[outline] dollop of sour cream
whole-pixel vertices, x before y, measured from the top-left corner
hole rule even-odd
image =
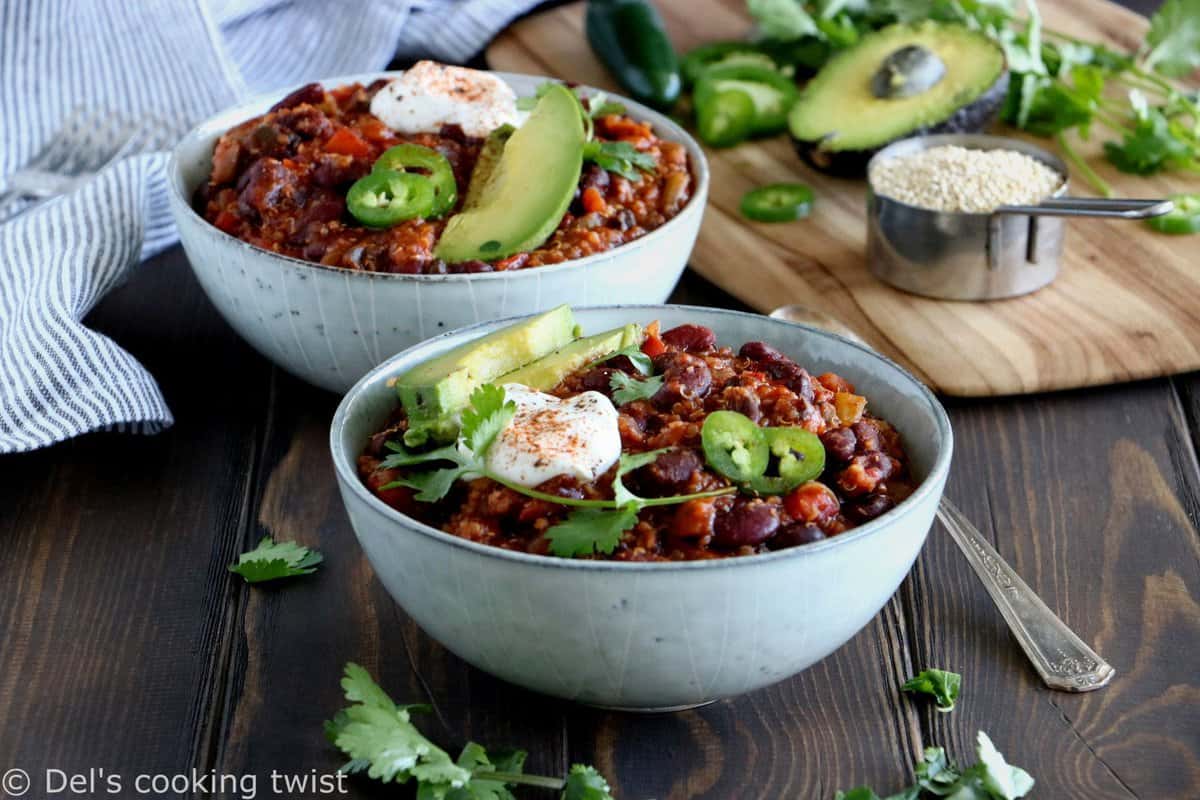
[[[619,459],[621,447],[617,410],[605,395],[589,391],[565,400],[515,384],[505,384],[506,398],[516,404],[517,412],[488,450],[486,464],[489,471],[513,483],[527,487],[534,487],[556,476],[565,475],[588,481],[598,478]]]
[[[408,134],[435,132],[444,124],[458,124],[469,137],[484,137],[503,124],[519,125],[523,115],[518,111],[515,92],[503,80],[487,72],[421,60],[378,91],[372,100],[370,108],[372,114],[397,133]]]

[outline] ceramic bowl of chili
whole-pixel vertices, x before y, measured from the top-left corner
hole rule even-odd
[[[515,269],[439,274],[410,274],[328,266],[259,247],[225,231],[205,218],[195,205],[197,189],[208,180],[214,167],[214,149],[220,137],[238,125],[263,114],[303,86],[259,97],[213,116],[189,132],[174,149],[168,171],[170,205],[188,258],[201,287],[228,323],[259,352],[296,377],[328,390],[343,392],[364,374],[395,353],[445,331],[496,318],[531,313],[564,303],[580,305],[620,302],[633,296],[651,303],[665,301],[681,275],[696,239],[707,198],[710,174],[702,149],[682,127],[663,115],[632,101],[609,95],[609,99],[625,105],[627,117],[648,125],[659,140],[682,145],[688,157],[690,198],[663,224],[619,245],[565,261]],[[496,72],[521,97],[532,96],[548,78]],[[395,78],[403,73],[389,72],[331,78],[320,83],[327,89]],[[401,195],[421,187],[395,186]],[[649,201],[636,195],[632,202]]]
[[[845,377],[868,402],[870,411],[900,431],[913,488],[909,495],[884,514],[827,539],[772,551],[717,559],[643,562],[556,557],[500,548],[454,536],[397,511],[363,484],[357,466],[366,441],[384,426],[398,403],[389,379],[452,348],[511,323],[513,319],[488,322],[445,334],[398,354],[365,376],[344,398],[333,419],[330,444],[341,495],[360,544],[388,592],[427,633],[468,662],[507,681],[551,695],[598,706],[636,710],[676,710],[755,690],[796,674],[830,654],[864,627],[887,602],[911,567],[928,534],[950,465],[954,439],[946,412],[931,392],[907,371],[872,350],[828,332],[751,314],[683,306],[612,306],[575,309],[585,334],[658,319],[663,331],[685,323],[711,328],[718,343],[736,348],[747,341],[767,342],[815,375],[827,371]]]

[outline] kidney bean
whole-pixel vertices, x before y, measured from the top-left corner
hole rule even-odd
[[[690,449],[673,449],[659,455],[656,460],[638,471],[639,485],[653,496],[665,496],[687,493],[694,473],[703,469],[703,461],[695,451]]]
[[[288,198],[298,190],[296,174],[287,168],[281,161],[271,158],[261,158],[252,165],[243,176],[238,201],[239,210],[246,216],[268,215],[285,205],[292,205]]]
[[[362,177],[370,171],[370,165],[364,161],[359,161],[348,155],[332,153],[320,153],[315,158],[315,166],[312,173],[314,182],[323,187],[332,188],[342,187],[355,181]]]
[[[333,134],[334,128],[333,122],[319,109],[308,105],[296,108],[287,109],[279,112],[276,119],[279,124],[304,138],[312,139],[316,138],[324,139]]]
[[[460,125],[451,123],[447,123],[442,125],[439,130],[439,136],[450,140],[462,145],[468,144],[471,140]]]
[[[685,399],[701,399],[707,395],[712,386],[712,376],[707,364],[700,358],[684,353],[668,351],[655,359],[655,364],[661,366],[664,383],[651,399],[659,408],[669,408],[675,403]]]
[[[878,493],[873,493],[845,506],[844,511],[846,517],[860,523],[864,523],[873,519],[892,509],[896,503],[886,494]]]
[[[759,422],[762,417],[759,397],[752,388],[740,386],[728,386],[722,392],[720,400],[721,408],[739,412],[755,422]]]
[[[324,102],[326,95],[324,88],[318,83],[310,83],[294,91],[272,106],[270,111],[274,112],[307,103],[317,105]]]
[[[809,403],[813,402],[815,396],[812,379],[808,372],[775,348],[763,342],[746,342],[739,350],[739,355],[758,363],[774,378]]]
[[[637,224],[637,219],[634,213],[630,210],[626,208],[620,208],[614,216],[609,218],[606,224],[611,229],[622,231],[626,231],[633,227]]]
[[[818,526],[812,523],[802,522],[794,522],[780,528],[778,532],[768,541],[768,547],[772,550],[779,550],[819,541],[827,538],[825,532]]]
[[[611,386],[611,377],[617,370],[608,366],[599,366],[590,370],[581,377],[581,387],[587,391],[597,391],[611,398],[612,391]]]
[[[861,420],[850,426],[857,439],[856,452],[862,454],[870,453],[881,450],[881,440],[879,428],[871,420]]]
[[[589,188],[595,188],[603,194],[608,187],[610,182],[610,177],[608,172],[600,166],[590,162],[584,169],[579,185],[580,190],[585,190]]]
[[[743,501],[739,498],[729,511],[717,515],[714,524],[714,543],[724,547],[754,546],[765,541],[775,534],[779,526],[778,507],[757,499]]]
[[[847,462],[854,456],[857,443],[857,437],[851,428],[833,428],[825,431],[820,437],[828,456],[834,461]]]
[[[678,350],[689,352],[701,352],[714,349],[716,345],[716,337],[712,330],[704,326],[693,324],[683,324],[660,334],[664,343]]]
[[[630,375],[637,375],[642,374],[627,355],[619,355],[609,359],[604,362],[604,366],[612,368],[613,370],[623,372]]]

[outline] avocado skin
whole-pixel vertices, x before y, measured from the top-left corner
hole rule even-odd
[[[917,128],[904,135],[873,148],[856,150],[828,151],[820,148],[820,142],[801,140],[791,137],[795,150],[804,162],[825,173],[841,177],[860,178],[865,177],[867,164],[876,153],[893,142],[922,135],[952,133],[976,133],[984,131],[996,119],[1008,93],[1009,73],[1006,69],[989,88],[972,102],[959,108],[947,119],[935,125]]]

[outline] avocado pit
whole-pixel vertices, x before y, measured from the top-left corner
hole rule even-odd
[[[934,52],[922,46],[913,44],[902,47],[892,52],[883,62],[872,78],[871,89],[874,96],[880,99],[904,98],[923,93],[939,83],[946,75],[946,65]]]

